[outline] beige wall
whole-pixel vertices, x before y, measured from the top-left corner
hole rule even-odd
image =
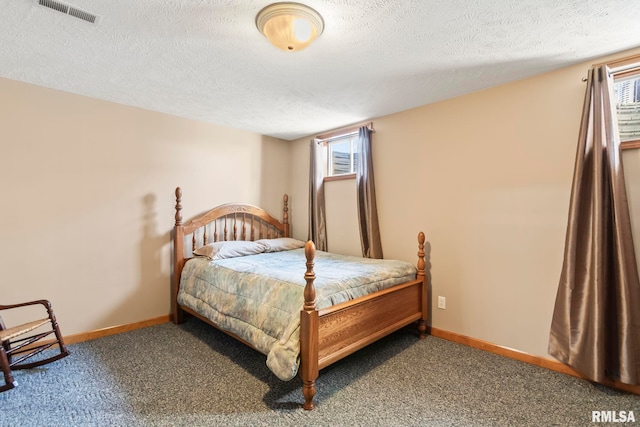
[[[183,186],[184,217],[188,218],[220,203],[243,201],[261,205],[280,217],[282,195],[289,189],[289,143],[259,135],[124,106],[8,80],[0,79],[0,143],[2,147],[2,166],[0,170],[0,196],[2,200],[0,232],[1,303],[8,303],[40,298],[51,299],[64,334],[69,335],[111,326],[136,322],[168,314],[170,297],[170,233],[174,218],[174,188]]]
[[[566,225],[577,138],[588,68],[599,59],[546,74],[399,113],[374,119],[374,165],[384,257],[416,261],[416,233],[422,229],[427,237],[427,249],[432,301],[432,326],[546,357],[549,328],[562,264]],[[307,177],[308,137],[295,142],[292,152],[295,172]],[[292,194],[297,202],[307,198],[308,188],[293,182]],[[446,310],[437,309],[433,301],[439,296],[446,296]],[[329,249],[342,237],[329,233]],[[356,212],[345,203],[344,216],[354,216]],[[294,223],[295,232],[299,234],[306,224]],[[329,206],[334,215],[339,207]]]
[[[325,186],[325,199],[327,231],[327,239],[330,246],[331,252],[348,255],[358,256],[362,256],[361,245],[360,241],[357,214],[357,193],[354,179],[327,182]]]

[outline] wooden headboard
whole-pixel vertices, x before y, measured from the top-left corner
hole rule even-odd
[[[177,298],[182,270],[186,261],[192,257],[192,252],[197,248],[212,242],[236,240],[256,240],[266,238],[290,237],[290,226],[288,220],[288,194],[283,196],[283,221],[279,221],[262,208],[247,203],[230,203],[218,206],[198,216],[183,224],[182,213],[182,189],[178,186],[175,191],[176,200],[175,211],[175,223],[173,235],[173,269],[172,282],[173,286],[172,299],[172,314],[175,322],[181,314],[177,304]],[[185,247],[191,249],[185,254]]]

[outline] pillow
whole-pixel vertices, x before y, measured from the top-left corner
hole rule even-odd
[[[296,249],[301,248],[305,246],[305,242],[294,238],[282,237],[283,238],[265,239],[261,239],[254,242],[262,244],[265,246],[265,252],[275,252]]]
[[[221,241],[217,242],[211,243],[194,250],[194,255],[207,257],[212,260],[231,258],[262,253],[265,252],[266,247],[264,244],[252,241]]]

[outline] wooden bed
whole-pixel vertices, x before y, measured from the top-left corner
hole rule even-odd
[[[420,339],[425,337],[428,308],[427,281],[425,271],[424,235],[421,231],[418,235],[418,251],[417,274],[415,279],[365,296],[323,309],[316,309],[316,291],[314,287],[315,274],[314,269],[315,245],[309,240],[305,246],[306,266],[304,296],[304,305],[300,315],[300,364],[299,373],[303,381],[304,409],[309,410],[314,409],[315,383],[320,370],[377,340],[405,326],[416,323]],[[284,195],[282,223],[257,206],[239,203],[221,205],[183,224],[182,217],[182,191],[178,186],[176,190],[175,221],[173,239],[172,318],[175,323],[181,323],[186,312],[219,329],[253,348],[252,344],[221,328],[199,313],[178,303],[178,295],[181,273],[193,250],[207,243],[225,240],[256,240],[265,238],[290,237],[290,227],[288,221],[288,196]],[[187,246],[189,254],[184,254]]]

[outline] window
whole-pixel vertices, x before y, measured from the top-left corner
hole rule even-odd
[[[360,153],[358,153],[358,146],[359,132],[362,127],[366,127],[374,133],[373,122],[362,122],[357,124],[327,132],[316,136],[315,141],[322,145],[322,154],[318,154],[318,162],[321,158],[324,162],[324,180],[328,181],[350,179],[354,179],[356,175]]]
[[[622,148],[631,148],[630,145],[635,148],[640,142],[640,68],[634,68],[622,73],[614,73],[614,87],[616,99],[616,107],[620,139],[623,145]]]
[[[349,134],[337,136],[326,141],[327,147],[327,176],[334,176],[339,175],[352,174],[356,172],[358,155],[357,150],[357,145],[358,133],[351,133]]]

